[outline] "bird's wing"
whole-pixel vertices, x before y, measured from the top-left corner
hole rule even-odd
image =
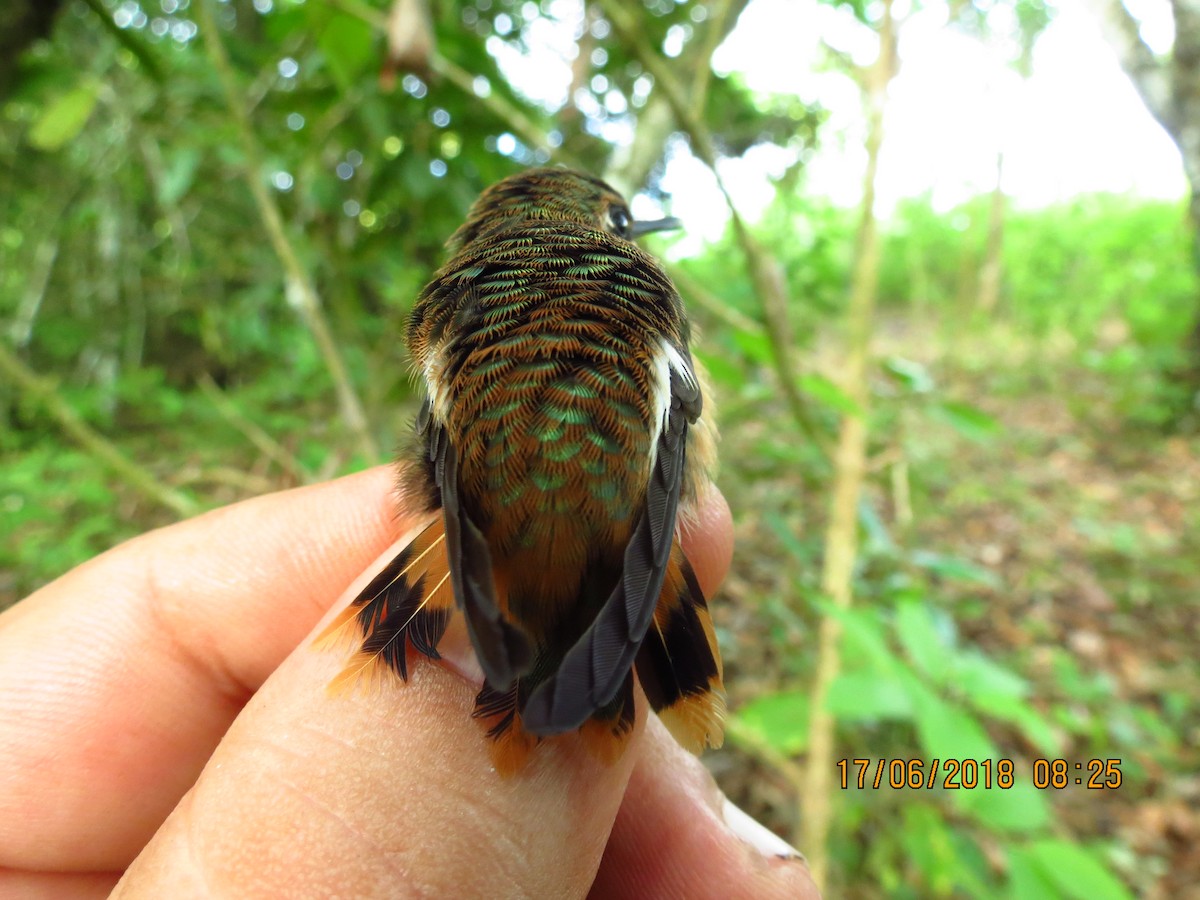
[[[579,727],[596,711],[612,701],[628,674],[654,616],[671,553],[685,461],[688,427],[700,416],[702,401],[700,388],[687,352],[665,342],[656,361],[663,387],[657,412],[661,415],[645,502],[624,554],[622,577],[590,626],[565,655],[558,669],[532,692],[521,714],[524,727],[533,734],[550,735]]]
[[[497,690],[503,690],[528,669],[532,656],[531,646],[524,632],[507,619],[496,598],[490,550],[485,536],[461,504],[457,452],[445,428],[431,413],[430,404],[427,400],[419,421],[441,498],[448,565],[456,605],[464,614],[469,636],[488,682]]]

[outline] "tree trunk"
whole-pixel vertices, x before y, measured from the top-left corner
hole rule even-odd
[[[1158,57],[1141,38],[1138,23],[1120,0],[1083,0],[1100,26],[1106,40],[1115,52],[1122,67],[1133,83],[1148,110],[1163,127],[1179,149],[1190,190],[1189,209],[1192,231],[1193,267],[1200,275],[1200,0],[1170,0],[1176,30],[1171,54]],[[1193,309],[1194,323],[1186,345],[1188,362],[1175,374],[1182,382],[1192,387],[1195,398],[1200,394],[1200,300],[1198,296]]]
[[[6,99],[15,84],[14,77],[22,52],[36,41],[49,35],[58,11],[62,5],[62,0],[5,0],[0,6],[0,101]]]
[[[663,156],[663,150],[672,132],[680,125],[668,102],[658,90],[651,94],[644,110],[636,118],[636,129],[633,141],[626,147],[617,148],[604,175],[604,179],[627,195],[644,187],[653,168]],[[686,81],[688,99],[694,110],[702,108],[711,76],[711,58],[716,49],[733,29],[749,0],[723,0],[710,4],[710,15],[699,35],[687,43],[680,58],[671,63],[675,71],[692,72],[692,77]]]
[[[997,153],[996,172],[996,181],[990,201],[984,259],[979,274],[977,309],[989,316],[994,310],[998,302],[1003,271],[1002,259],[1004,223],[1007,203],[1002,184],[1003,168],[1003,151]]]
[[[858,538],[858,507],[866,465],[869,353],[878,283],[880,250],[874,209],[878,160],[883,137],[883,117],[888,86],[896,70],[896,39],[891,0],[884,0],[880,25],[880,54],[867,76],[866,99],[868,108],[867,165],[850,296],[846,317],[848,342],[843,388],[858,408],[843,417],[834,458],[835,472],[825,544],[822,589],[839,611],[850,608]],[[826,707],[829,689],[840,669],[841,621],[826,614],[819,627],[816,672],[812,689],[808,755],[806,759],[802,841],[814,880],[824,892],[828,873],[827,841],[832,817],[834,722]]]

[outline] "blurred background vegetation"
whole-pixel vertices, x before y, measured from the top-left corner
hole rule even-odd
[[[739,31],[785,10],[769,0],[473,0],[9,0],[0,26],[0,607],[133,534],[245,496],[342,474],[386,458],[415,406],[401,335],[410,304],[441,258],[441,246],[482,187],[527,165],[561,161],[603,175],[637,198],[635,213],[707,192],[716,202],[696,235],[656,241],[703,334],[695,348],[716,382],[724,440],[721,485],[734,511],[738,541],[732,574],[714,604],[732,699],[729,742],[706,759],[732,798],[806,851],[831,897],[1200,897],[1200,674],[1195,663],[1200,582],[1200,479],[1197,245],[1186,188],[1173,199],[1085,193],[1033,205],[1012,202],[1002,179],[948,204],[923,188],[878,209],[878,161],[888,150],[890,85],[906,65],[904,29],[925,14],[982,49],[1003,44],[1014,78],[1028,77],[1036,41],[1063,9],[1034,0],[957,0],[947,6],[800,0],[789,10],[818,51],[798,62],[858,103],[852,116],[791,90],[766,90],[712,59]],[[1195,182],[1200,33],[1187,3],[1176,3],[1169,40],[1152,45],[1120,3],[1096,0],[1088,7]],[[1012,789],[842,789],[836,759],[1013,759]],[[1033,787],[1034,759],[1121,760],[1121,787],[1102,789]],[[840,153],[855,171],[858,200],[833,199],[811,172]],[[752,216],[730,176],[763,168]],[[854,50],[822,42],[825,32],[854,35]]]

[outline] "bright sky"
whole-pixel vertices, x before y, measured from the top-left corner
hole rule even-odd
[[[997,150],[1005,150],[1004,188],[1019,206],[1039,206],[1086,192],[1109,191],[1168,198],[1184,197],[1187,187],[1177,149],[1144,107],[1091,18],[1076,0],[1058,0],[1054,19],[1035,44],[1032,77],[1022,80],[1007,62],[1012,51],[999,39],[980,40],[946,26],[946,6],[936,1],[907,17],[901,32],[899,74],[891,85],[878,183],[878,211],[886,216],[899,198],[930,192],[936,207],[946,209],[994,185]],[[858,201],[865,158],[861,101],[855,87],[834,73],[812,75],[819,60],[818,35],[864,64],[874,57],[877,42],[848,15],[812,0],[754,0],[713,61],[719,69],[740,72],[755,91],[792,92],[823,103],[832,113],[825,145],[808,167],[808,188],[846,205]],[[743,161],[730,161],[724,171],[745,213],[752,217],[771,195],[761,173],[787,165],[787,155],[765,149]],[[712,200],[698,203],[692,218],[682,189],[697,169],[680,167],[680,181],[673,183],[676,214],[688,221],[706,221],[707,238],[719,233],[724,221],[714,221]],[[1171,23],[1164,4],[1142,2],[1146,37],[1157,47],[1169,48]],[[899,0],[896,13],[905,15],[906,0]]]
[[[929,0],[914,14],[907,0],[896,0],[896,13],[905,19],[900,35],[901,71],[891,86],[878,184],[878,211],[886,217],[898,199],[930,192],[936,207],[945,209],[993,187],[998,149],[1005,152],[1004,188],[1019,206],[1040,206],[1085,192],[1110,191],[1165,198],[1184,197],[1187,187],[1177,149],[1146,110],[1079,0],[1053,0],[1056,14],[1034,48],[1032,77],[1023,81],[1008,63],[1013,49],[1001,38],[979,39],[947,26],[944,0]],[[715,69],[739,73],[755,92],[795,94],[830,110],[821,149],[808,166],[808,190],[849,206],[858,200],[865,160],[861,96],[847,77],[822,69],[821,39],[865,65],[875,57],[875,36],[848,13],[813,0],[752,0],[734,31],[713,57]],[[711,174],[682,147],[676,147],[662,186],[672,194],[672,212],[687,221],[689,241],[720,236],[727,217]],[[721,166],[740,210],[753,221],[772,197],[769,176],[778,174],[792,161],[788,150],[763,146]],[[551,104],[566,90],[548,75],[559,69],[569,78],[558,36],[545,35],[545,55],[536,49],[522,61],[532,81],[509,68],[516,60],[502,60],[519,86]],[[1168,50],[1173,35],[1169,8],[1163,0],[1143,0],[1130,4],[1142,18],[1144,35],[1156,49]],[[1003,34],[1007,7],[992,9],[994,32]]]

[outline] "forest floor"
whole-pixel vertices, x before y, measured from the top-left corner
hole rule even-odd
[[[907,419],[904,505],[912,504],[906,542],[957,557],[995,573],[995,588],[944,582],[937,596],[954,618],[961,636],[1028,679],[1034,704],[1076,720],[1062,754],[1072,760],[1124,756],[1125,785],[1114,791],[1063,790],[1052,797],[1058,824],[1072,839],[1110,841],[1128,848],[1127,873],[1134,873],[1143,897],[1200,897],[1200,672],[1200,436],[1171,436],[1131,424],[1112,400],[1122,386],[1066,360],[1044,361],[1052,347],[1029,348],[1028,341],[963,342],[937,335],[936,330],[894,322],[882,331],[876,352],[895,353],[926,367],[944,394],[987,412],[1000,426],[984,440],[968,440],[924,419]],[[755,661],[738,659],[739,649],[764,642],[779,645],[779,621],[754,598],[779,586],[770,561],[744,548],[762,545],[760,520],[740,505],[740,491],[733,502],[739,542],[726,592],[733,610],[716,610],[718,624],[735,634],[729,666],[763,673]],[[786,834],[793,823],[789,789],[765,767],[749,760],[715,767],[730,791]],[[878,474],[867,491],[893,520],[897,510],[896,483]],[[1015,733],[993,735],[1006,752],[1029,759],[1040,754]],[[732,705],[763,688],[772,675],[761,674],[742,685],[731,678]],[[793,620],[788,641],[799,656],[814,645],[814,638]],[[802,511],[791,516],[802,544],[820,540]],[[742,440],[726,429],[726,444],[740,457]],[[787,660],[767,664],[787,681]],[[780,485],[754,491],[760,501]],[[758,607],[757,627],[744,611]],[[796,564],[775,559],[776,568]]]
[[[959,372],[954,382],[1003,425],[996,444],[965,446],[955,463],[963,475],[995,486],[986,503],[978,503],[978,484],[965,491],[948,490],[936,513],[921,523],[922,534],[996,570],[1005,588],[993,597],[986,615],[964,625],[964,634],[1000,657],[1021,660],[1020,671],[1032,680],[1036,697],[1064,699],[1060,651],[1065,650],[1081,674],[1112,692],[1107,714],[1101,697],[1099,718],[1113,746],[1122,746],[1122,730],[1161,731],[1159,743],[1134,750],[1128,768],[1142,777],[1131,779],[1127,791],[1063,791],[1056,809],[1072,833],[1086,837],[1116,836],[1140,858],[1160,860],[1166,868],[1146,896],[1200,897],[1200,667],[1196,663],[1200,634],[1200,439],[1130,429],[1105,401],[1109,386],[1094,373],[1058,370],[1042,391],[1019,390],[1029,375],[1011,370]],[[1073,759],[1087,750],[1083,742],[1075,743]]]

